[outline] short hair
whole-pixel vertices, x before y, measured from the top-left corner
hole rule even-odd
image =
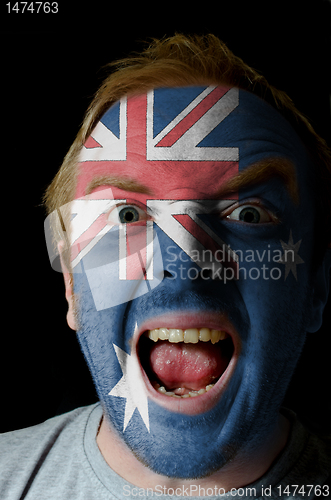
[[[292,101],[286,93],[275,88],[264,77],[233,54],[219,38],[211,34],[202,36],[186,36],[182,34],[177,34],[171,37],[158,40],[154,39],[142,52],[109,64],[110,68],[115,69],[104,81],[93,99],[87,111],[82,125],[58,172],[44,195],[44,201],[48,213],[53,212],[74,199],[77,179],[77,166],[81,149],[93,129],[106,110],[123,96],[142,94],[154,88],[191,86],[196,85],[227,84],[253,93],[271,105],[283,115],[296,131],[306,148],[315,168],[315,182],[313,189],[317,214],[315,225],[315,238],[317,254],[321,258],[331,241],[331,152],[326,143],[315,131],[305,116],[297,110]],[[54,239],[61,239],[60,233]]]

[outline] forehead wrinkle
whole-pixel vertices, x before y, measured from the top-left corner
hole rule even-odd
[[[264,182],[276,177],[280,178],[283,182],[295,204],[299,204],[299,191],[295,167],[292,161],[286,158],[265,158],[247,167],[234,177],[228,180],[220,189],[217,195],[223,197],[232,194],[237,193],[241,190]]]
[[[103,186],[109,185],[111,187],[115,187],[121,189],[125,191],[141,193],[146,194],[151,194],[150,189],[142,185],[133,179],[127,177],[123,177],[107,175],[103,175],[101,176],[97,176],[92,179],[87,186],[85,191],[85,195],[89,194],[98,187]]]

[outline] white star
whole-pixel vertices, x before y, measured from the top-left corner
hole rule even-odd
[[[281,240],[281,244],[284,251],[284,253],[279,261],[285,265],[285,281],[290,271],[292,272],[297,281],[297,275],[296,266],[299,264],[304,263],[303,259],[298,255],[298,252],[301,244],[301,240],[294,244],[293,240],[292,231],[290,231],[289,241],[286,243]]]
[[[142,377],[137,360],[133,357],[114,344],[113,345],[114,349],[122,370],[123,375],[122,377],[109,393],[110,396],[122,397],[126,398],[123,432],[124,432],[136,408],[137,408],[147,428],[148,432],[150,432],[149,424],[148,405],[146,390],[142,382]]]

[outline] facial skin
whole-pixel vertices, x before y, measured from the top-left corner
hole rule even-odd
[[[154,221],[155,236],[162,254],[163,277],[155,288],[128,301],[112,306],[98,308],[93,296],[93,286],[104,296],[111,293],[116,284],[107,280],[107,276],[88,264],[90,276],[98,272],[98,281],[90,281],[83,263],[102,261],[110,232],[82,259],[79,273],[74,273],[74,290],[77,300],[78,326],[76,323],[70,283],[66,281],[66,291],[69,304],[68,324],[75,328],[104,409],[104,419],[98,439],[99,446],[108,458],[113,450],[119,450],[123,461],[134,462],[137,471],[135,484],[146,486],[139,473],[143,470],[158,477],[191,479],[209,477],[237,477],[231,484],[223,478],[221,484],[238,487],[260,477],[285,445],[289,425],[278,412],[305,340],[305,332],[318,329],[326,296],[325,276],[312,270],[314,206],[310,191],[312,166],[301,142],[289,124],[274,109],[252,94],[236,89],[238,101],[231,99],[225,119],[215,125],[215,117],[202,110],[204,132],[196,126],[199,142],[182,156],[186,158],[192,153],[192,160],[180,159],[180,149],[169,151],[180,135],[176,129],[160,146],[146,147],[146,95],[127,99],[126,159],[81,162],[76,197],[99,193],[110,186],[113,198],[128,201],[119,208],[135,206],[142,226],[146,220]],[[140,338],[144,331],[162,327],[178,329],[207,328],[225,331],[233,346],[225,372],[210,390],[196,397],[175,398],[156,392],[141,365],[144,352],[157,344]],[[199,215],[201,220],[230,248],[256,257],[240,261],[239,279],[212,279],[184,252],[181,237],[176,238],[164,223],[164,212],[150,211],[154,200],[171,200],[175,208],[169,213],[175,215],[178,202],[183,201]],[[202,93],[206,86],[174,89],[155,89],[154,94],[154,137],[192,101]],[[292,234],[294,244],[300,241],[299,255],[303,262],[295,266],[296,278],[292,272],[285,278],[285,263],[273,261],[272,256],[284,254],[281,242],[288,243]],[[276,166],[292,163],[301,202],[296,204]],[[257,165],[263,166],[255,182],[243,182],[243,188],[235,192],[226,190],[230,181]],[[108,127],[118,128],[118,105],[107,114]],[[221,87],[215,98],[217,104],[232,89]],[[211,199],[220,210],[209,210]],[[146,160],[146,151],[157,158]],[[242,221],[244,208],[249,218]],[[108,460],[116,471],[116,463]],[[200,344],[188,344],[197,349]]]

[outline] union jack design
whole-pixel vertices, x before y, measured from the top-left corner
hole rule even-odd
[[[199,143],[239,105],[239,89],[235,88],[229,89],[216,86],[209,86],[203,91],[154,137],[154,89],[147,94],[147,114],[146,118],[147,138],[147,160],[190,161],[239,161],[239,150],[235,147],[198,147]],[[127,147],[127,124],[131,117],[127,115],[127,96],[119,101],[119,114],[118,135],[108,127],[117,126],[116,121],[112,119],[116,108],[112,107],[100,120],[83,147],[80,158],[80,162],[95,161],[107,161],[126,160]]]
[[[108,110],[98,123],[83,146],[80,157],[80,162],[126,160],[126,144],[127,140],[126,136],[127,122],[127,98],[125,97],[120,100],[120,102]],[[119,129],[117,134],[112,129]],[[118,125],[117,122],[117,112],[118,114]]]
[[[199,168],[203,169],[204,162],[222,162],[222,168],[229,176],[238,171],[239,149],[235,147],[222,147],[218,145],[206,145],[205,140],[239,104],[239,89],[210,86],[208,87],[195,87],[196,95],[187,101],[188,88],[166,89],[173,92],[175,98],[165,103],[161,94],[164,89],[152,90],[144,96],[123,98],[105,113],[92,132],[82,149],[80,157],[80,167],[92,178],[95,171],[101,166],[107,166],[108,162],[133,162],[138,152],[140,161],[150,167],[150,162],[168,161],[175,162],[199,162]],[[236,266],[236,256],[218,236],[198,217],[199,213],[190,205],[189,200],[178,200],[169,212],[165,200],[146,200],[147,207],[157,203],[162,209],[163,216],[154,221],[176,244],[202,268],[205,267],[201,261],[192,258],[193,254],[192,249],[210,249],[220,252],[222,248],[228,259],[223,258],[223,262],[230,261]],[[150,222],[145,224],[144,234],[140,235],[139,239],[130,237],[131,229],[129,224],[119,231],[118,255],[119,259],[119,279],[137,279],[138,273],[131,270],[139,266],[141,279],[153,280],[153,228]],[[73,264],[77,264],[112,228],[100,215],[109,204],[104,200],[93,200],[94,208],[88,217],[76,215],[75,249],[72,254]],[[172,106],[178,96],[185,96],[180,107]],[[80,201],[81,206],[75,208],[83,209],[84,202]],[[95,210],[99,203],[101,212]],[[114,204],[115,200],[109,200]]]
[[[238,147],[199,147],[199,143],[239,105],[239,92],[237,88],[228,89],[221,87],[209,86],[204,90],[162,130],[153,138],[154,122],[154,91],[148,92],[147,105],[147,160],[188,161],[238,161],[239,157]]]

